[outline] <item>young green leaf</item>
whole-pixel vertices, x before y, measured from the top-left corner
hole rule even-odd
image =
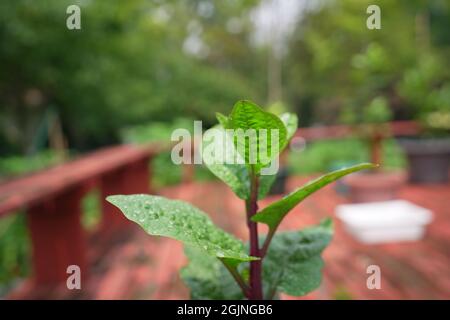
[[[216,114],[216,118],[221,126],[224,128],[227,128],[228,124],[228,117],[218,112]]]
[[[288,141],[293,137],[297,130],[298,126],[298,119],[296,114],[290,113],[283,113],[280,117],[280,118],[284,124],[287,130],[287,139]]]
[[[202,157],[207,168],[215,175],[228,185],[240,199],[248,200],[250,196],[250,184],[249,169],[241,155],[237,151],[237,149],[234,144],[233,137],[226,133],[225,128],[231,129],[235,128],[246,129],[266,129],[270,131],[272,128],[264,123],[255,124],[250,121],[246,124],[237,125],[233,124],[230,118],[220,113],[215,114],[221,126],[216,126],[206,131],[203,137],[203,150]],[[280,151],[287,143],[286,139],[292,137],[296,130],[297,126],[297,118],[295,114],[286,113],[282,115],[282,119],[278,119],[275,115],[262,111],[259,107],[248,101],[240,101],[235,106],[232,112],[237,120],[243,118],[241,114],[244,110],[249,109],[253,111],[249,113],[258,114],[261,118],[268,117],[281,132],[286,132],[286,137],[280,142]],[[257,198],[261,199],[265,197],[274,181],[277,175],[261,175]],[[289,132],[285,131],[287,126]]]
[[[318,178],[297,189],[280,200],[271,204],[252,217],[253,221],[267,224],[272,229],[276,229],[279,224],[286,215],[292,209],[307,197],[316,191],[346,175],[358,171],[377,167],[377,165],[366,163],[356,165],[348,168],[342,169],[329,173]]]
[[[269,163],[271,159],[278,155],[285,146],[287,142],[287,132],[284,123],[275,115],[265,111],[255,104],[249,101],[243,100],[237,102],[233,108],[227,123],[227,129],[233,129],[233,135],[235,144],[237,149],[245,159],[245,164],[254,164],[258,168]],[[272,142],[272,136],[273,132],[277,136],[277,140]],[[251,135],[252,131],[254,135]]]
[[[221,262],[217,259],[205,254],[200,250],[190,247],[185,247],[185,253],[189,261],[188,265],[181,270],[181,277],[186,284],[190,289],[191,299],[237,300],[243,299],[244,297],[242,291]]]
[[[264,260],[263,269],[263,276],[266,295],[270,299],[276,291],[281,291],[290,295],[297,296],[304,295],[315,289],[320,285],[322,275],[323,261],[320,255],[330,242],[333,234],[333,230],[331,219],[326,219],[319,225],[305,229],[299,232],[282,232],[274,236],[271,246]]]
[[[229,186],[238,197],[245,200],[249,199],[250,195],[250,179],[248,166],[244,164],[234,163],[226,163],[224,159],[235,159],[240,156],[235,152],[234,145],[232,141],[223,128],[216,126],[206,131],[203,140],[203,151],[202,155],[203,161],[207,168],[216,176]],[[265,197],[274,181],[276,175],[261,175],[258,193],[258,198],[261,199]]]
[[[258,259],[247,255],[244,251],[242,242],[214,225],[205,213],[189,204],[178,200],[171,200],[158,196],[145,195],[118,195],[106,197],[108,201],[119,208],[129,220],[136,222],[139,225],[148,233],[152,235],[163,236],[178,240],[190,246],[195,247],[214,257],[222,259],[227,259],[231,265],[236,265],[244,261],[248,261]]]

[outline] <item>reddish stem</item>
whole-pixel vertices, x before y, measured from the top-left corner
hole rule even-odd
[[[251,218],[257,212],[258,208],[257,204],[258,192],[258,178],[252,169],[251,178],[251,190],[250,199],[246,202],[247,216],[247,220],[250,236],[250,256],[261,257],[260,253],[259,244],[257,223],[252,221]],[[250,261],[250,288],[249,299],[255,300],[259,300],[263,299],[262,286],[262,269],[261,260]]]
[[[371,162],[375,164],[381,164],[382,160],[382,136],[379,132],[375,132],[370,139],[371,140],[370,142]],[[377,170],[379,169],[374,169]]]

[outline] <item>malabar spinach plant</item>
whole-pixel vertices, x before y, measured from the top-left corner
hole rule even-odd
[[[256,140],[245,139],[243,148],[239,148],[239,141],[232,137],[231,149],[240,150],[244,163],[213,162],[205,151],[211,146],[217,150],[230,148],[225,139],[216,139],[205,141],[208,131],[204,133],[203,160],[212,173],[224,181],[245,204],[246,212],[246,221],[249,232],[249,243],[245,244],[237,238],[214,225],[206,213],[188,203],[153,195],[118,195],[110,196],[106,199],[119,208],[127,218],[137,223],[148,233],[152,235],[169,237],[183,242],[189,263],[181,272],[182,278],[190,288],[192,299],[272,299],[280,292],[296,296],[304,295],[320,286],[323,263],[321,254],[331,240],[333,231],[331,219],[324,220],[319,224],[300,231],[276,232],[284,217],[305,198],[326,185],[352,172],[375,167],[366,163],[328,173],[295,190],[280,200],[274,202],[261,210],[258,206],[258,200],[264,198],[269,190],[276,174],[262,175],[262,170],[270,165],[264,157],[256,157],[256,161],[248,161],[251,148],[264,149],[270,152],[271,162],[285,148],[297,129],[297,117],[289,112],[279,116],[264,111],[260,107],[249,101],[238,101],[228,116],[216,115],[220,124],[213,128],[227,137],[227,132],[241,129],[245,131],[251,129],[257,131]],[[277,135],[267,141],[263,148],[261,128],[269,132],[264,137],[271,136],[271,130],[276,130]],[[268,233],[264,236],[258,236],[258,227],[260,223],[268,225]]]

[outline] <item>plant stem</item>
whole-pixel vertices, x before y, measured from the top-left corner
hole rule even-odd
[[[260,253],[261,259],[265,257],[266,254],[272,239],[275,233],[276,229],[277,228],[270,228],[267,235],[262,248],[260,251]]]
[[[259,244],[257,223],[252,221],[251,218],[257,212],[258,208],[257,204],[258,192],[258,186],[259,182],[258,177],[255,173],[252,167],[251,174],[251,186],[250,199],[246,201],[247,221],[250,237],[250,256],[261,257],[260,254]],[[262,286],[262,269],[261,260],[250,261],[250,290],[249,299],[255,300],[259,300],[263,299]]]

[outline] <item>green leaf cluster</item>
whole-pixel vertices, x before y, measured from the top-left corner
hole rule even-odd
[[[241,299],[246,297],[249,289],[248,276],[250,263],[261,258],[263,267],[263,289],[265,298],[273,298],[279,291],[292,295],[304,295],[318,287],[321,281],[321,272],[323,265],[321,254],[331,240],[333,231],[331,220],[325,220],[321,224],[300,231],[275,233],[282,220],[294,207],[311,194],[332,182],[348,174],[361,170],[373,168],[375,166],[367,163],[332,172],[316,179],[299,188],[280,200],[274,202],[251,217],[254,222],[263,223],[269,225],[269,232],[266,237],[261,239],[262,253],[258,258],[248,255],[243,242],[214,225],[204,212],[185,202],[148,195],[121,195],[111,196],[106,199],[119,208],[127,218],[135,222],[151,235],[168,237],[183,242],[189,263],[181,272],[181,276],[191,290],[191,297],[195,299]],[[217,114],[219,125],[206,132],[203,138],[203,159],[209,170],[229,186],[239,198],[248,201],[251,196],[250,180],[256,177],[259,186],[258,195],[259,200],[266,195],[274,181],[275,175],[262,175],[260,169],[270,164],[288,144],[297,129],[297,116],[287,113],[279,116],[265,111],[250,101],[243,100],[236,103],[230,115]],[[264,141],[265,137],[257,133],[255,140],[248,139],[240,141],[226,131],[230,129],[235,130],[278,130],[276,140],[271,139]],[[229,163],[218,161],[211,155],[210,150],[218,151],[223,155],[233,154],[241,157],[242,163]],[[270,156],[266,158],[258,157],[256,163],[249,163],[251,150],[255,147],[267,151]]]

